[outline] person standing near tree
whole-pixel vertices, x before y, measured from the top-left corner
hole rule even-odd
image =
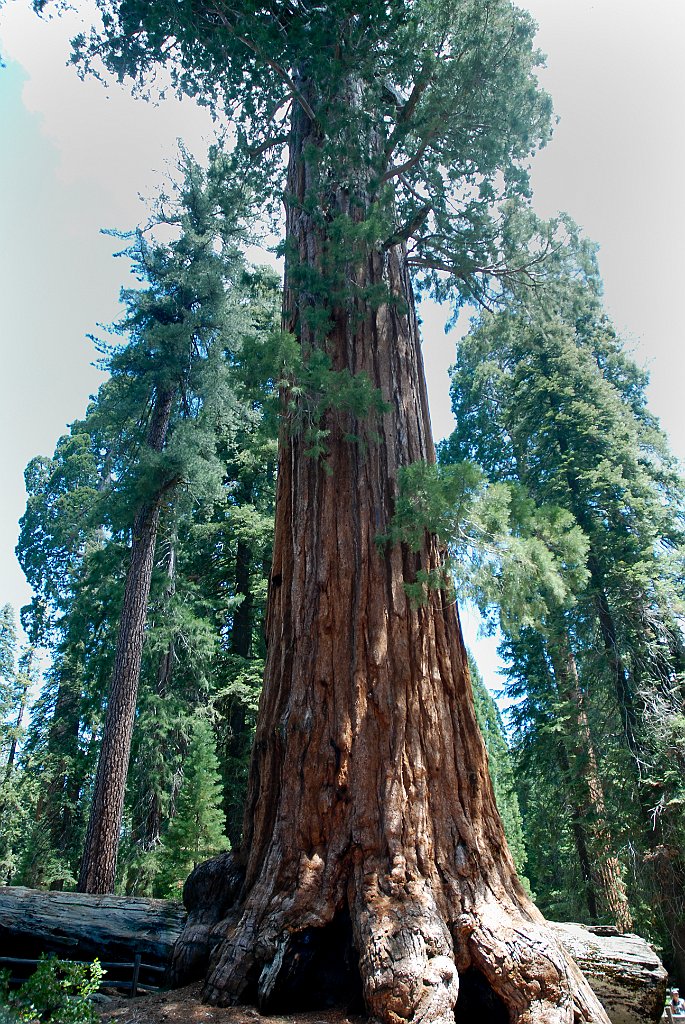
[[[676,1018],[680,1017],[685,1018],[685,1001],[680,996],[678,988],[671,988],[671,1001],[669,1005],[669,1008],[673,1017]]]

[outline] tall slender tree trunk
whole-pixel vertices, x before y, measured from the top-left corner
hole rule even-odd
[[[568,793],[567,798],[571,808],[571,829],[582,878],[584,883],[586,903],[591,922],[596,923],[599,917],[592,864],[586,827],[586,816],[585,809],[573,798],[573,794]],[[559,765],[564,779],[572,778],[572,769],[564,739],[560,737],[556,746],[556,751]]]
[[[151,728],[151,747],[143,783],[145,788],[141,801],[140,816],[134,833],[142,849],[147,852],[157,847],[161,838],[163,815],[161,789],[168,774],[165,770],[166,751],[162,731]],[[165,648],[159,659],[155,683],[155,694],[161,702],[168,696],[172,682],[175,658],[175,636],[171,635]],[[177,538],[175,529],[168,542],[167,561],[167,581],[159,614],[164,615],[175,593],[177,560],[176,551]],[[160,713],[155,705],[155,717]]]
[[[627,745],[635,760],[638,797],[640,792],[639,766],[641,762],[641,747],[637,734],[637,712],[628,673],[621,654],[614,621],[605,587],[603,570],[595,548],[591,546],[588,555],[588,565],[592,595],[608,666],[613,678],[615,695]],[[567,467],[564,475],[571,499],[571,511],[588,538],[592,538],[595,532],[587,507],[587,503],[583,498],[577,474]],[[558,425],[562,420],[559,397],[550,391],[549,402],[558,450],[568,467],[572,462],[568,439]],[[542,353],[541,364],[544,372],[551,377],[548,355]]]
[[[27,657],[26,667],[21,671],[22,683],[22,689],[17,712],[17,717],[9,749],[5,772],[5,782],[8,782],[12,773],[16,756],[18,746],[18,742],[27,708],[28,697],[28,693],[31,683],[31,667],[34,656],[34,649],[31,648]]]
[[[608,664],[613,677],[616,698],[620,713],[626,743],[638,766],[642,764],[644,751],[638,735],[638,717],[635,705],[635,698],[627,670],[620,652],[616,629],[607,594],[603,582],[601,570],[594,554],[591,551],[588,562],[591,574],[591,582],[598,622]]]
[[[111,893],[114,889],[119,840],[134,718],[136,707],[145,628],[156,538],[163,493],[159,490],[138,512],[133,525],[131,555],[126,581],[111,683],[89,821],[77,890],[81,892],[96,893]],[[159,452],[165,445],[174,398],[174,390],[163,390],[156,396],[147,441],[152,450]]]
[[[288,1003],[315,948],[322,950],[349,921],[366,1008],[381,1021],[453,1024],[460,974],[466,991],[475,976],[493,1011],[461,1019],[532,1022],[607,1021],[602,1008],[520,887],[495,804],[484,745],[478,729],[457,612],[448,591],[432,588],[419,608],[409,600],[403,584],[415,582],[418,570],[442,573],[442,558],[434,538],[426,533],[421,552],[377,542],[392,518],[400,466],[434,457],[414,300],[402,247],[371,251],[345,267],[349,297],[330,308],[331,325],[324,340],[315,335],[306,283],[320,275],[329,254],[325,223],[307,211],[316,169],[308,151],[317,145],[316,129],[295,104],[289,169],[284,327],[299,336],[305,361],[313,349],[324,345],[334,369],[366,374],[382,393],[389,410],[374,420],[330,412],[325,420],[329,453],[325,461],[307,455],[308,438],[285,427],[281,436],[274,550],[267,623],[268,660],[251,767],[241,858],[245,878],[235,903],[213,934],[220,939],[204,989],[208,1000],[222,1004],[255,999],[268,1011]],[[330,213],[363,219],[365,210],[338,191]],[[365,296],[387,288],[387,300],[372,305]],[[176,958],[184,960],[183,937]]]
[[[242,819],[245,802],[245,766],[249,757],[251,735],[244,702],[233,697],[230,702],[227,714],[227,736],[224,749],[229,768],[226,774],[229,783],[225,787],[226,832],[234,849],[239,846],[242,836]],[[252,638],[254,610],[254,601],[250,586],[250,574],[252,562],[252,553],[248,544],[240,538],[236,546],[235,575],[235,593],[243,598],[233,615],[230,647],[231,653],[245,659],[249,659],[252,651]],[[241,496],[241,503],[251,501],[250,488],[245,488]]]
[[[569,752],[575,785],[582,794],[579,817],[584,823],[584,832],[589,830],[593,855],[590,874],[593,903],[595,895],[600,906],[595,906],[595,913],[607,914],[621,931],[629,931],[633,924],[619,862],[613,849],[607,819],[607,810],[595,748],[575,659],[568,636],[564,631],[548,644],[559,695],[565,701],[573,716],[568,735]]]

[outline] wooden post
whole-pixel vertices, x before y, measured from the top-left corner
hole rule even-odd
[[[133,973],[131,988],[131,998],[135,997],[137,993],[141,961],[141,954],[136,952],[134,956]]]

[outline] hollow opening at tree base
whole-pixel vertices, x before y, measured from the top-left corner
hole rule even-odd
[[[260,993],[256,999],[261,1013],[297,1013],[334,1008],[341,1008],[352,1014],[363,1014],[365,1010],[361,977],[358,964],[358,955],[353,945],[351,919],[347,909],[339,912],[330,924],[322,928],[308,928],[292,937],[275,985],[266,995]]]
[[[348,909],[343,909],[330,924],[322,928],[307,928],[291,937],[275,982],[265,993],[258,968],[253,972],[249,989],[244,994],[245,1002],[255,1002],[262,1014],[293,1014],[337,1008],[355,1015],[366,1015],[358,953],[354,946],[351,921]],[[473,966],[459,974],[459,993],[454,1013],[457,1024],[508,1024],[510,1016],[505,1003],[494,991],[481,971]]]
[[[459,975],[459,992],[455,1009],[455,1017],[457,1024],[508,1024],[510,1016],[505,1004],[492,988],[482,973],[477,968],[471,967]]]

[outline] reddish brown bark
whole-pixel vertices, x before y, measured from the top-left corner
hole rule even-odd
[[[126,782],[136,705],[156,537],[163,494],[160,489],[138,512],[133,525],[130,563],[127,573],[111,683],[89,821],[77,889],[82,893],[113,893]],[[165,444],[174,397],[174,391],[161,391],[156,398],[147,439],[148,446],[155,451],[161,451]]]
[[[315,346],[326,347],[334,369],[367,374],[386,400],[389,411],[375,419],[328,413],[327,462],[306,455],[307,438],[284,427],[280,450],[274,554],[267,623],[268,659],[252,761],[241,858],[246,876],[239,897],[212,931],[217,947],[204,989],[208,1001],[224,1004],[257,998],[262,1007],[277,1009],[292,992],[308,946],[349,919],[367,1010],[384,1022],[453,1022],[460,976],[480,978],[494,1009],[481,1019],[535,1022],[607,1021],[602,1008],[520,887],[505,841],[490,782],[485,750],[477,725],[456,607],[445,591],[431,590],[424,606],[413,607],[404,590],[420,569],[441,572],[441,552],[428,534],[417,555],[400,545],[378,545],[393,515],[400,466],[434,458],[417,322],[404,251],[398,246],[366,254],[346,267],[347,298],[331,305],[331,328],[322,340],[308,327],[309,298],[302,269],[322,273],[328,252],[325,225],[308,213],[303,201],[315,186],[306,146],[318,144],[310,121],[295,109],[288,186],[287,235],[291,245],[285,288],[285,327],[299,337],[305,357]],[[177,947],[176,971],[195,957],[199,933],[206,935],[216,918],[212,904],[233,902],[218,892],[215,867],[204,895],[196,926]],[[339,191],[330,197],[331,214],[365,215]],[[374,307],[364,299],[367,289],[385,285],[389,299]]]

